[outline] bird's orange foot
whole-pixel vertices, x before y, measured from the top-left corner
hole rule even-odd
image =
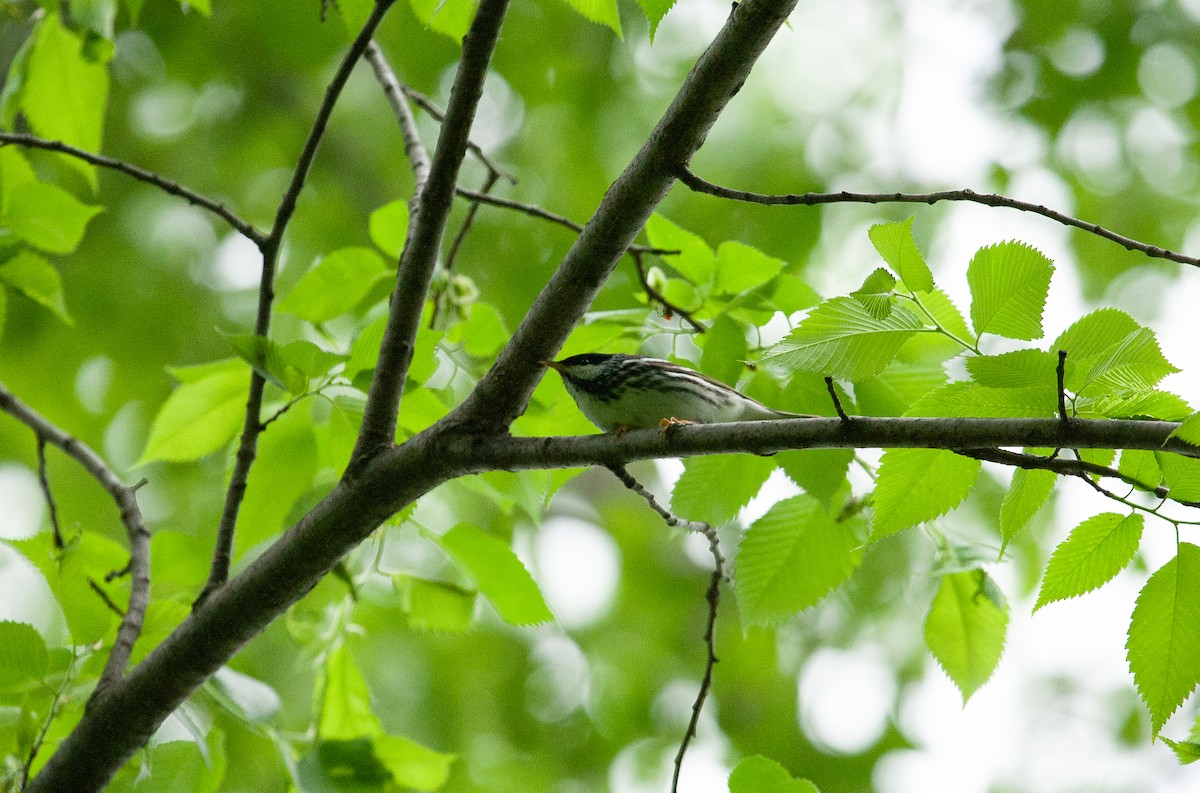
[[[673,417],[661,419],[659,426],[661,434],[665,437],[669,437],[674,430],[681,426],[689,425],[698,423],[690,420],[680,419]]]

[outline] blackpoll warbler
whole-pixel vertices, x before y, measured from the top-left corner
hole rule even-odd
[[[584,415],[601,430],[622,432],[629,429],[664,427],[682,423],[710,423],[812,417],[772,409],[701,373],[661,359],[637,355],[588,353],[569,357],[560,361],[543,361],[542,364],[559,372],[567,389]]]

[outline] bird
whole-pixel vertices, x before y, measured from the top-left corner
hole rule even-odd
[[[558,371],[567,390],[583,414],[602,431],[622,434],[627,430],[660,427],[665,432],[680,424],[711,423],[815,417],[772,409],[721,382],[694,370],[662,359],[642,355],[586,353],[555,361],[540,361],[542,365]]]

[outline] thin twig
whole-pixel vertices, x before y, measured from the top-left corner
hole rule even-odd
[[[127,613],[117,605],[95,579],[88,577],[87,580],[90,587],[100,598],[109,609],[119,617],[124,618]]]
[[[59,141],[43,139],[29,134],[6,132],[0,132],[0,145],[15,145],[55,152],[79,159],[94,165],[125,173],[135,179],[155,186],[167,193],[183,199],[192,204],[207,210],[221,218],[237,231],[258,245],[262,244],[266,238],[264,234],[218,201],[185,187],[177,182],[129,163],[109,157],[87,151]]]
[[[37,431],[36,436],[39,481],[47,506],[53,534],[53,540],[55,548],[60,551],[64,548],[64,542],[59,521],[56,502],[51,490],[46,468],[46,458],[45,453],[46,437]]]
[[[400,129],[406,155],[412,168],[416,185],[415,193],[419,193],[429,174],[430,162],[428,151],[421,140],[412,111],[405,100],[406,94],[394,71],[376,42],[371,40],[365,51],[364,56],[372,68],[392,108]]]
[[[72,649],[72,656],[61,682],[52,700],[48,711],[37,736],[30,747],[28,754],[22,768],[21,784],[18,789],[23,790],[27,786],[32,765],[45,740],[51,726],[58,715],[59,710],[66,699],[66,693],[71,683],[76,661],[76,657]]]
[[[709,606],[704,639],[706,647],[706,659],[705,670],[692,709],[688,726],[675,758],[671,788],[672,793],[677,793],[683,760],[691,741],[695,738],[704,703],[711,688],[714,669],[718,659],[715,653],[715,626],[718,614],[720,598],[720,584],[724,577],[725,560],[720,550],[717,530],[708,523],[680,519],[658,503],[654,496],[630,474],[624,466],[614,465],[605,466],[629,489],[643,498],[654,511],[661,516],[668,525],[682,527],[702,534],[709,540],[709,546],[714,562],[714,567],[706,593],[706,600]]]
[[[263,261],[254,334],[266,338],[269,332],[274,294],[274,282],[282,240],[335,105],[355,65],[370,43],[375,31],[394,0],[376,0],[373,10],[330,81],[298,160],[290,182],[281,199],[271,232],[260,246]],[[257,454],[257,440],[263,426],[261,418],[262,400],[266,379],[254,368],[251,375],[242,432],[220,520],[208,578],[194,605],[199,605],[228,579],[238,513],[246,490],[249,473]]]
[[[144,484],[145,480],[131,487],[124,485],[98,454],[84,443],[47,420],[0,385],[0,409],[12,415],[34,431],[39,438],[57,447],[77,461],[108,493],[120,510],[120,519],[125,527],[130,546],[129,569],[132,577],[128,608],[124,611],[114,644],[93,694],[93,699],[108,686],[122,678],[135,643],[140,634],[150,596],[150,537],[136,500],[136,491]]]
[[[809,206],[838,203],[911,203],[932,204],[943,201],[961,201],[1014,209],[1043,216],[1064,225],[1076,228],[1116,243],[1128,250],[1138,252],[1150,257],[1163,259],[1194,266],[1200,266],[1200,258],[1188,256],[1126,237],[1096,224],[1087,222],[1043,206],[996,194],[981,194],[969,189],[941,191],[926,193],[856,193],[852,192],[789,194],[764,194],[727,188],[704,180],[684,166],[678,172],[679,180],[694,191],[732,200],[768,205],[798,205]]]
[[[1152,486],[1113,468],[1084,460],[1042,456],[999,449],[979,449],[954,449],[955,453],[983,461],[992,462],[1032,470],[1045,470],[1065,475],[1094,475],[1102,477],[1119,479],[1137,489],[1154,495],[1160,498],[1169,498],[1169,489],[1162,485]],[[1181,501],[1177,503],[1196,507],[1196,503]]]
[[[649,283],[646,269],[642,260],[643,252],[631,249],[630,253],[635,265],[640,284],[650,299],[660,304],[667,318],[677,315],[694,329],[698,334],[707,332],[707,327],[694,318],[691,312],[671,302],[659,291]]]
[[[445,112],[441,110],[431,98],[419,91],[405,84],[400,84],[400,88],[406,97],[438,122],[443,123],[445,116]],[[494,161],[474,142],[468,141],[467,150],[491,173],[496,174],[514,186],[518,181],[514,176]]]
[[[835,388],[832,376],[826,376],[824,379],[827,389],[835,408],[838,417],[845,423],[849,423],[851,419],[845,411],[841,403]]]
[[[432,307],[429,328],[436,328],[439,317],[443,308],[445,294],[449,288],[449,277],[453,272],[459,250],[471,228],[481,205],[480,202],[472,201],[465,218],[452,243],[443,268],[447,280],[444,286],[434,292],[431,297],[432,301]],[[498,174],[494,171],[489,170],[479,192],[487,195],[498,179]]]
[[[1070,417],[1067,411],[1067,403],[1065,383],[1065,364],[1068,354],[1066,350],[1059,350],[1056,371],[1058,406],[1059,417],[1061,422],[1065,425],[1069,423]]]

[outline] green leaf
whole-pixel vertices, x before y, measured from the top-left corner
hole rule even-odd
[[[31,681],[40,679],[46,674],[48,667],[48,654],[45,641],[33,626],[22,622],[0,621],[0,689],[12,689]]]
[[[225,335],[228,341],[241,358],[251,365],[265,380],[294,395],[302,394],[307,390],[308,378],[298,369],[287,362],[279,345],[269,338],[252,334]]]
[[[439,538],[439,543],[461,568],[471,576],[482,593],[505,621],[518,626],[529,625],[554,620],[534,580],[509,545],[471,525],[463,523],[456,526]]]
[[[924,629],[926,644],[939,664],[963,694],[964,703],[988,680],[998,664],[1003,651],[1008,620],[1008,610],[1004,598],[984,571],[978,569],[943,575],[927,617]]]
[[[18,236],[32,246],[51,253],[69,253],[75,250],[80,242],[90,219],[103,211],[103,207],[84,204],[76,199],[73,195],[57,185],[38,182],[26,182],[13,189],[3,208],[3,222]]]
[[[475,0],[410,0],[410,5],[418,18],[436,32],[446,35],[458,42],[461,43],[472,21],[476,5]]]
[[[306,340],[295,340],[282,346],[279,350],[279,354],[287,365],[296,369],[307,379],[311,379],[328,374],[333,367],[346,360],[347,356],[329,352]]]
[[[1000,521],[1002,542],[1001,556],[1007,547],[1028,525],[1049,499],[1058,477],[1053,471],[1018,469],[1014,473],[1010,486],[1001,504]]]
[[[466,321],[456,328],[461,332],[465,351],[471,356],[485,358],[493,357],[509,339],[509,331],[497,308],[487,303],[477,302],[470,306]]]
[[[395,261],[399,260],[407,236],[409,217],[407,202],[401,199],[397,199],[374,210],[369,216],[369,234],[371,239],[381,250]]]
[[[932,274],[917,247],[912,234],[913,215],[905,220],[891,223],[877,224],[869,229],[868,235],[879,254],[912,292],[929,292],[935,288]]]
[[[394,735],[384,735],[375,739],[375,754],[391,773],[394,783],[402,788],[423,791],[439,790],[448,780],[451,766],[458,757],[453,754],[441,753],[402,736]]]
[[[1024,349],[993,356],[974,356],[966,358],[966,367],[972,379],[980,385],[995,388],[1048,388],[1057,398],[1057,355],[1035,349]]]
[[[896,305],[885,319],[876,319],[854,298],[842,297],[829,300],[817,307],[784,339],[767,351],[762,360],[795,371],[805,371],[852,381],[862,380],[878,374],[891,362],[902,345],[923,327],[920,320],[911,311]]]
[[[895,277],[887,270],[883,268],[878,268],[869,275],[860,288],[850,294],[875,318],[881,320],[886,318],[891,311],[893,304],[892,292],[896,283]]]
[[[650,41],[653,44],[655,34],[658,26],[662,19],[674,4],[676,0],[638,0],[638,3],[649,20],[650,28]]]
[[[780,452],[776,457],[779,466],[796,485],[828,507],[836,493],[846,484],[849,467],[854,458],[854,449],[813,449],[808,450]]]
[[[1136,553],[1142,532],[1143,518],[1141,514],[1123,515],[1109,512],[1094,516],[1080,523],[1056,549],[1048,562],[1045,574],[1033,612],[1049,603],[1078,596],[1097,589],[1109,581],[1128,565]]]
[[[1186,765],[1200,759],[1200,743],[1187,741],[1176,741],[1159,735],[1159,739],[1163,741],[1175,754],[1181,765]]]
[[[972,296],[971,319],[977,336],[986,333],[1022,340],[1042,338],[1042,315],[1054,266],[1050,260],[1030,246],[1015,240],[981,248],[968,264],[967,277]]]
[[[36,303],[50,310],[63,322],[68,325],[73,325],[74,321],[66,308],[61,279],[56,269],[47,261],[37,254],[27,250],[21,250],[16,255],[0,264],[0,282],[14,289]]]
[[[1152,735],[1156,737],[1166,721],[1200,682],[1200,620],[1200,599],[1195,596],[1200,589],[1200,547],[1189,543],[1179,543],[1177,556],[1151,575],[1137,598],[1128,633],[1127,656],[1136,687],[1151,714]]]
[[[715,293],[729,295],[741,293],[764,283],[779,274],[785,264],[782,260],[769,256],[755,248],[736,241],[727,241],[720,244],[717,251],[716,266],[717,270],[714,288]]]
[[[1054,387],[1000,388],[991,388],[967,381],[950,383],[927,394],[915,402],[905,415],[910,416],[922,416],[998,418],[1047,417],[1055,415],[1057,394]]]
[[[114,29],[114,22],[117,11],[117,0],[69,0],[70,17],[77,26],[81,26],[108,40],[112,41]]]
[[[1191,502],[1200,501],[1200,460],[1168,452],[1155,452],[1155,457],[1169,491],[1169,497],[1173,500]]]
[[[684,460],[684,471],[674,488],[671,501],[673,509],[680,518],[717,525],[730,521],[757,494],[775,466],[772,460],[752,454],[698,456]]]
[[[645,230],[651,245],[659,249],[679,251],[678,254],[665,256],[664,261],[673,269],[692,283],[703,287],[712,282],[716,272],[716,258],[711,248],[698,236],[679,227],[659,214],[653,214],[646,224]]]
[[[393,586],[403,599],[408,615],[408,623],[414,629],[458,633],[466,632],[471,626],[477,593],[447,583],[427,580],[406,575],[393,575]]]
[[[263,681],[237,671],[227,666],[222,666],[208,682],[206,689],[221,701],[223,705],[246,724],[264,724],[272,722],[281,710],[282,703],[278,693],[273,687]]]
[[[319,690],[321,691],[320,712],[317,722],[317,736],[326,741],[352,740],[364,737],[372,738],[384,734],[378,715],[373,712],[369,690],[362,674],[344,642],[339,642],[327,655],[322,671]]]
[[[140,466],[155,460],[179,462],[195,460],[222,448],[232,440],[244,423],[244,415],[249,383],[245,368],[240,366],[235,369],[227,367],[194,381],[180,384],[162,405],[153,421],[146,447],[136,464]]]
[[[1053,351],[1063,350],[1067,352],[1065,379],[1067,388],[1080,395],[1101,397],[1123,392],[1137,392],[1151,390],[1165,375],[1179,371],[1164,358],[1152,331],[1141,326],[1125,313],[1115,309],[1102,309],[1084,316],[1061,334],[1052,347]]]
[[[387,269],[384,260],[372,248],[350,247],[334,251],[324,257],[302,277],[292,290],[279,304],[279,308],[314,323],[321,323],[350,311],[367,295]]]
[[[300,789],[307,793],[357,793],[369,791],[389,791],[390,772],[375,753],[375,741],[367,737],[349,740],[319,740],[300,759],[297,765],[297,774]]]
[[[138,776],[133,787],[133,793],[213,793],[221,786],[226,764],[223,735],[220,730],[214,728],[209,733],[206,741],[202,745],[192,740],[177,740],[160,743],[148,750],[148,756],[143,764],[148,773]]]
[[[739,548],[736,562],[738,599],[743,622],[748,625],[776,623],[787,619],[818,602],[849,577],[861,560],[860,543],[846,522],[837,522],[816,499],[807,495],[799,495],[777,503],[747,530]]]
[[[819,793],[817,787],[808,779],[794,779],[784,767],[775,761],[760,755],[756,755],[742,759],[731,773],[729,779],[729,793]]]
[[[967,340],[971,334],[961,312],[947,294],[939,288],[915,295],[940,327],[953,334],[959,339]],[[948,340],[952,345],[956,353],[961,351],[962,347]]]
[[[1154,452],[1146,450],[1128,450],[1122,450],[1118,471],[1125,476],[1149,488],[1157,487],[1162,481],[1162,473],[1160,469]]]
[[[21,94],[21,108],[33,131],[41,137],[61,141],[92,152],[99,152],[109,83],[105,64],[86,57],[83,41],[63,26],[57,13],[47,13],[37,26],[26,72],[25,84]],[[94,189],[97,181],[94,167],[81,160],[63,155],[63,162],[82,173]]]
[[[926,394],[945,384],[947,380],[946,372],[940,363],[911,364],[896,361],[877,376],[855,383],[854,392],[859,408],[863,415],[882,416],[900,416],[906,413],[914,402]]]
[[[715,319],[706,333],[696,336],[697,343],[702,344],[703,350],[699,367],[702,372],[731,386],[735,386],[745,368],[743,362],[748,355],[749,350],[745,334],[745,328],[742,323],[731,318],[725,313]]]
[[[946,513],[964,500],[974,484],[981,466],[980,461],[960,456],[950,451],[931,449],[887,449],[883,454],[876,481],[873,500],[874,510],[870,540],[875,541]]]
[[[244,553],[259,543],[277,534],[283,529],[293,504],[312,487],[317,470],[317,447],[312,420],[308,412],[297,407],[282,415],[260,435],[255,463],[249,473],[245,495],[239,516],[236,543],[238,553]]]
[[[1169,421],[1183,421],[1192,411],[1190,405],[1180,397],[1172,393],[1155,390],[1142,390],[1126,394],[1098,394],[1094,397],[1086,397],[1076,400],[1078,415],[1112,418],[1154,419]]]
[[[1184,420],[1178,428],[1171,433],[1169,437],[1174,437],[1194,446],[1200,446],[1200,413],[1197,413]]]
[[[602,24],[610,28],[619,38],[623,38],[616,0],[567,0],[569,5],[588,20]]]

